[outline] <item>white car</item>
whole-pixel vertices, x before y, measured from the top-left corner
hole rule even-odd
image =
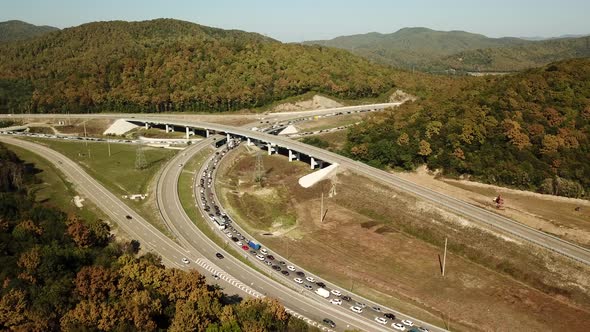
[[[410,327],[414,325],[412,321],[410,320],[403,320],[401,321],[402,323],[403,324]]]
[[[315,279],[313,277],[309,276],[305,278],[307,279],[306,280],[313,283],[314,281],[315,283]]]
[[[294,271],[296,270],[294,266],[290,265],[288,266],[287,267],[288,270],[293,272]]]
[[[352,311],[359,314],[363,312],[363,309],[359,307],[355,306],[351,306],[350,309]]]
[[[228,238],[232,238],[233,236],[234,235],[230,232],[231,233],[226,233],[226,235]]]
[[[405,326],[399,323],[393,323],[392,326],[394,329],[401,331],[405,331]]]
[[[257,253],[256,258],[262,261],[266,260],[264,259],[266,258],[262,255],[258,254]]]
[[[237,241],[236,244],[241,247],[243,245],[242,241]]]
[[[182,263],[187,264],[191,263],[190,262],[187,258],[183,258],[181,259]]]
[[[268,253],[268,252],[265,248],[261,248],[263,249],[260,249],[260,252],[265,255],[269,254]]]
[[[386,325],[388,321],[386,321],[388,320],[382,317],[375,317],[375,321],[381,324]]]
[[[342,300],[337,298],[333,298],[332,300],[331,298],[329,302],[332,304],[336,305],[340,305],[342,304]]]
[[[293,279],[296,283],[301,284],[303,283],[303,280],[300,278],[295,278]]]
[[[331,290],[331,293],[336,296],[340,297],[342,294],[339,290],[333,289],[335,290]]]

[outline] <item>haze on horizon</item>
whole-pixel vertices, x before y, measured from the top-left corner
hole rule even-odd
[[[344,6],[342,1],[329,0],[323,1],[302,0],[295,2],[277,2],[261,0],[248,1],[224,0],[201,2],[188,2],[180,0],[161,1],[155,0],[132,0],[124,1],[106,0],[98,2],[85,0],[56,0],[51,2],[40,0],[19,0],[18,2],[4,3],[0,16],[0,21],[20,20],[37,25],[47,25],[64,28],[90,22],[115,20],[138,21],[159,18],[173,18],[225,29],[237,29],[260,33],[284,42],[298,42],[306,40],[329,39],[339,36],[372,32],[391,33],[405,27],[425,27],[437,30],[460,30],[483,34],[489,37],[555,37],[590,33],[590,20],[586,17],[590,10],[590,1],[574,0],[563,0],[559,2],[547,0],[498,1],[481,3],[465,0],[438,1],[434,0],[401,1],[397,0],[366,0],[361,3],[352,2]]]

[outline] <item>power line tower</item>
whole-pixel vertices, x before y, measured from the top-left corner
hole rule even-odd
[[[137,144],[136,152],[135,169],[140,170],[145,169],[147,166],[147,161],[146,161],[143,149],[143,145],[141,140],[139,140]]]
[[[256,155],[255,172],[254,177],[254,181],[258,183],[261,187],[264,176],[265,171],[264,170],[262,155],[261,151],[259,150]]]

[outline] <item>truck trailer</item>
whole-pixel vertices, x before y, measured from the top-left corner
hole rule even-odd
[[[261,245],[256,243],[252,241],[249,241],[248,244],[249,247],[253,249],[258,250],[261,248]]]

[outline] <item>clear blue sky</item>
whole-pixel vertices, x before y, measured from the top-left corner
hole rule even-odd
[[[590,34],[590,0],[441,0],[296,0],[256,0],[252,1],[224,0],[199,1],[195,0],[0,0],[0,21],[16,19],[39,25],[49,25],[61,28],[74,26],[93,21],[118,20],[137,21],[164,17],[184,20],[226,29],[238,29],[261,33],[284,42],[332,38],[338,36],[376,31],[384,33],[394,32],[401,28],[421,26],[439,30],[462,30],[484,34],[491,37],[510,36],[539,36],[548,37],[566,34]]]

